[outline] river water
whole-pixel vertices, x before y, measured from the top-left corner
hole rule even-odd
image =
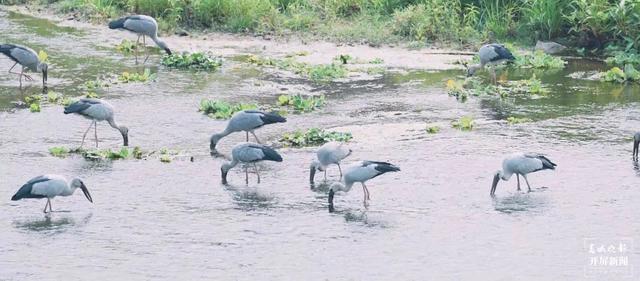
[[[318,85],[256,69],[228,59],[220,72],[207,74],[153,67],[158,81],[145,84],[117,84],[99,92],[117,108],[117,120],[130,128],[130,144],[152,150],[171,148],[189,156],[165,164],[156,159],[92,162],[79,157],[56,158],[48,154],[48,147],[77,145],[89,122],[81,117],[62,114],[62,106],[44,105],[41,113],[33,113],[12,103],[42,90],[36,81],[20,92],[15,76],[0,74],[0,199],[0,247],[0,280],[488,280],[577,280],[589,277],[590,255],[584,245],[596,238],[610,244],[640,238],[639,196],[640,168],[631,158],[631,135],[640,128],[640,88],[567,78],[571,72],[603,69],[600,64],[573,60],[564,70],[535,72],[552,90],[545,97],[473,98],[462,104],[446,94],[444,81],[464,74],[459,70],[434,72],[398,70],[370,80]],[[362,207],[362,190],[358,187],[336,197],[336,213],[327,212],[327,185],[338,180],[337,169],[329,169],[329,181],[312,188],[308,185],[308,167],[314,148],[297,149],[281,148],[283,163],[262,163],[262,184],[256,184],[253,174],[247,188],[240,168],[229,172],[230,186],[220,184],[220,160],[208,156],[209,134],[224,129],[225,122],[211,119],[196,111],[201,98],[273,104],[279,94],[299,91],[324,92],[329,105],[317,112],[288,116],[288,123],[264,127],[258,133],[262,140],[273,141],[284,131],[314,127],[353,132],[351,161],[366,159],[388,161],[399,165],[403,171],[378,177],[368,183],[372,199],[368,211]],[[46,49],[52,62],[49,78],[50,90],[72,96],[82,95],[84,81],[141,69],[110,47],[95,42],[90,32],[57,26],[50,22],[0,10],[0,41],[19,43]],[[41,212],[45,202],[40,200],[9,201],[14,192],[31,177],[48,173],[82,177],[93,195],[94,205],[79,195],[52,200],[55,213],[45,217]],[[559,168],[530,175],[534,192],[517,192],[515,180],[499,183],[496,198],[489,197],[490,182],[504,155],[519,151],[544,152]],[[98,129],[102,147],[118,148],[122,141],[118,133],[102,123]],[[462,132],[448,125],[461,116],[473,116],[477,123],[471,132]],[[226,152],[244,136],[236,133],[221,141],[218,149]],[[535,122],[509,126],[504,120],[509,116],[528,117]],[[509,79],[529,78],[533,71],[505,72]],[[638,251],[631,247],[628,254],[630,266],[638,267]],[[443,130],[433,136],[425,133],[426,123],[439,125]],[[1,58],[0,69],[9,69],[11,61]],[[624,277],[619,274],[599,278],[613,280]],[[156,54],[147,65],[160,65]]]

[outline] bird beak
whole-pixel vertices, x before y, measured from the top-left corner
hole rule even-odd
[[[168,55],[172,55],[172,53],[170,49],[168,48],[165,49],[165,50]]]
[[[310,177],[309,179],[311,184],[315,183],[314,182],[315,172],[316,174],[316,168],[312,165],[310,168]]]
[[[43,85],[46,85],[47,84],[48,76],[48,72],[49,71],[45,70],[43,72]]]
[[[215,141],[211,140],[210,143],[210,149],[212,152],[216,150],[215,148],[217,144]]]
[[[124,145],[126,148],[128,145],[128,133],[124,133],[123,135],[122,133]]]
[[[500,179],[499,174],[500,173],[496,173],[494,177],[490,193],[491,196],[494,196],[497,185]]]
[[[226,184],[225,185],[227,184],[227,175],[228,171],[226,171],[222,168],[221,167],[222,179],[222,184]]]
[[[92,198],[87,188],[84,184],[83,182],[80,187],[84,194],[88,200],[89,201],[92,203],[93,203]]]
[[[334,194],[335,194],[332,188],[331,190],[330,188],[328,197],[329,207],[329,212],[332,213],[335,211],[334,208],[333,204]]]
[[[638,156],[639,148],[640,144],[640,140],[635,140],[634,142],[633,151],[633,155],[637,160]]]

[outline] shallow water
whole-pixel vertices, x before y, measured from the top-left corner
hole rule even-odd
[[[0,74],[0,162],[0,202],[0,280],[212,280],[278,280],[470,280],[583,280],[589,261],[583,242],[588,238],[616,239],[637,237],[640,230],[638,187],[640,168],[631,159],[631,134],[640,127],[640,93],[637,86],[624,86],[566,78],[571,72],[601,69],[600,65],[573,60],[563,71],[535,73],[553,91],[546,97],[471,98],[464,104],[446,95],[443,82],[463,71],[428,72],[399,70],[374,80],[320,85],[248,68],[229,58],[221,71],[213,74],[192,73],[153,67],[158,81],[147,84],[118,84],[99,92],[116,106],[118,121],[130,127],[130,144],[152,150],[167,147],[195,157],[194,163],[182,158],[165,165],[156,159],[103,162],[90,162],[78,157],[56,158],[48,154],[49,147],[78,145],[88,120],[62,114],[62,106],[44,105],[41,113],[32,113],[11,103],[42,89],[37,80],[21,92],[14,77]],[[403,170],[369,181],[372,200],[368,211],[362,207],[362,190],[356,186],[349,193],[336,197],[336,213],[327,213],[327,186],[337,179],[337,168],[329,169],[330,178],[312,189],[307,182],[309,162],[314,149],[281,149],[285,162],[261,164],[263,183],[244,186],[244,176],[238,168],[229,173],[230,186],[220,185],[220,160],[208,157],[208,139],[211,133],[222,130],[225,124],[197,113],[198,102],[204,97],[248,102],[273,103],[281,92],[318,91],[327,94],[328,107],[316,113],[289,116],[287,124],[264,127],[258,133],[262,140],[273,141],[284,130],[322,126],[354,133],[352,161],[363,159],[391,161]],[[5,40],[45,48],[51,57],[50,90],[74,96],[84,93],[83,82],[141,69],[112,48],[96,44],[88,34],[37,21],[37,29],[30,26],[34,20],[0,10],[0,32]],[[92,205],[80,195],[52,200],[55,214],[43,216],[44,200],[8,201],[15,191],[29,178],[46,172],[83,177],[95,200]],[[541,172],[529,176],[535,192],[516,192],[515,180],[500,183],[495,199],[488,195],[493,173],[499,168],[503,155],[516,151],[542,151],[559,165],[556,172]],[[102,123],[98,131],[103,147],[117,148],[121,141],[119,134]],[[478,125],[469,133],[450,128],[449,122],[467,114],[474,117]],[[219,149],[225,153],[244,136],[236,133],[220,142]],[[508,116],[529,117],[536,122],[510,126],[503,121]],[[510,79],[530,78],[532,71],[505,71]],[[436,135],[425,134],[425,123],[437,124],[443,129]],[[639,251],[633,250],[629,262],[636,267]],[[0,59],[0,70],[12,66],[8,59]],[[46,37],[43,30],[53,30],[56,36]],[[147,65],[158,65],[157,55]]]

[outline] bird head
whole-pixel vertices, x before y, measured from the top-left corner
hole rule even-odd
[[[335,193],[336,192],[342,190],[344,187],[344,185],[338,182],[334,182],[330,187],[328,196],[329,210],[330,213],[334,212],[334,208],[333,201]]]
[[[323,171],[324,171],[321,164],[316,160],[313,160],[310,165],[309,170],[310,168],[310,183],[313,184],[316,171],[316,170]]]
[[[219,141],[222,137],[220,134],[213,134],[210,139],[210,149],[211,151],[215,151],[216,150],[216,146]]]
[[[91,196],[87,188],[83,182],[80,178],[73,178],[71,182],[71,188],[75,190],[75,189],[80,188],[83,192],[88,201],[93,203],[92,197]]]
[[[129,130],[128,127],[122,126],[119,129],[120,132],[123,138],[123,146],[128,146],[128,134]]]
[[[495,195],[495,191],[497,187],[497,185],[499,181],[502,177],[502,171],[497,171],[494,176],[490,193],[491,196],[493,196]]]
[[[172,53],[170,49],[168,48],[167,44],[163,41],[158,40],[157,43],[158,46],[165,51],[168,55],[172,55]]]
[[[470,77],[474,75],[481,67],[480,65],[472,65],[467,67],[467,77]]]
[[[221,166],[221,170],[222,184],[228,184],[227,180],[227,176],[228,172],[232,167],[232,165],[230,162],[226,162]]]

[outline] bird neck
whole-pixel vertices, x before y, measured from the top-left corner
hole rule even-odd
[[[121,131],[121,127],[117,124],[113,118],[109,119],[107,121],[111,127],[116,129],[120,131]]]
[[[238,160],[234,159],[231,160],[233,161],[227,162],[225,165],[224,163],[222,168],[226,171],[227,171],[236,166],[239,162]]]
[[[70,184],[68,184],[61,194],[61,196],[69,196],[73,194],[76,188]]]

